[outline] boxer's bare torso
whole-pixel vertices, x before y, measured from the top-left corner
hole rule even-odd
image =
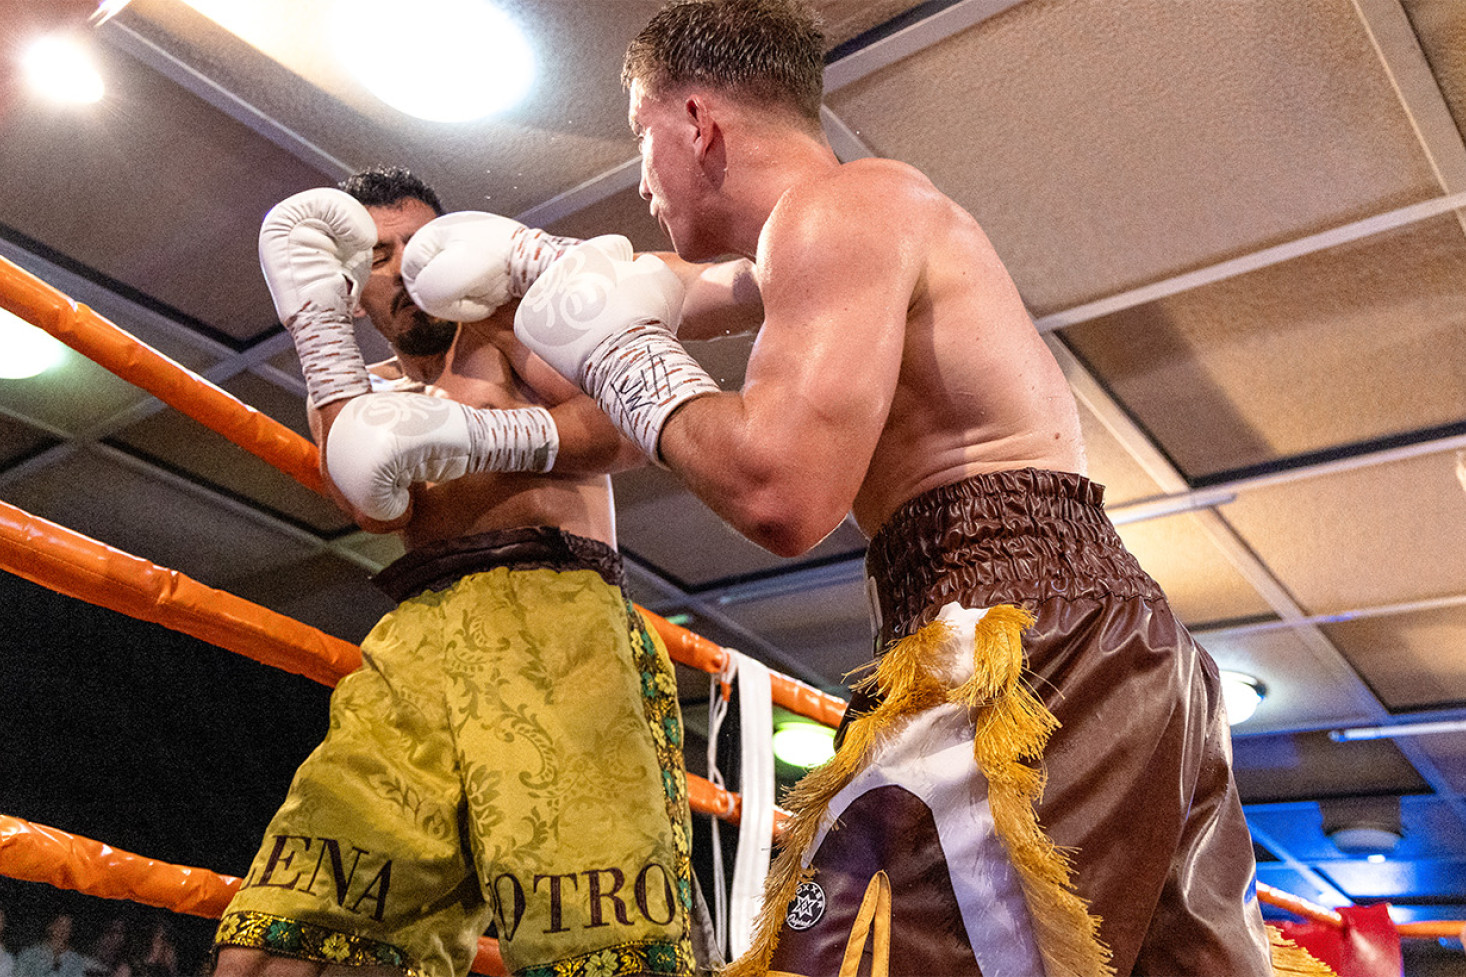
[[[606,474],[577,474],[588,470],[568,454],[551,474],[487,473],[468,475],[446,483],[413,485],[412,506],[404,519],[391,524],[375,523],[354,511],[359,524],[376,531],[398,530],[409,550],[428,543],[500,529],[550,525],[616,546],[610,480]],[[376,376],[433,395],[445,397],[472,407],[506,409],[538,405],[552,408],[581,400],[585,407],[568,420],[555,414],[562,426],[581,416],[594,425],[599,414],[578,389],[530,354],[513,336],[514,302],[510,301],[485,320],[459,325],[447,353],[399,356],[370,368]],[[369,207],[379,234],[370,277],[360,303],[376,328],[394,345],[426,321],[405,293],[400,274],[401,253],[412,234],[437,215],[425,204],[412,198],[395,207]],[[323,449],[331,424],[344,402],[311,413],[312,434]],[[607,472],[617,466],[610,460],[627,454],[607,421],[597,434],[606,445]],[[350,509],[336,493],[337,502]]]
[[[861,165],[880,170],[873,178],[897,185],[910,200],[907,246],[919,251],[917,275],[907,310],[898,376],[889,411],[852,510],[858,523],[870,535],[904,502],[927,490],[978,474],[1028,467],[1082,473],[1087,469],[1075,401],[1064,375],[1032,323],[1017,290],[984,232],[971,216],[933,188],[917,171],[898,163],[872,160]],[[777,234],[777,209],[770,222]]]
[[[817,155],[773,205],[754,242],[738,250],[752,259],[765,314],[739,397],[705,398],[689,402],[664,431],[662,448],[699,495],[745,533],[777,552],[792,555],[810,547],[848,509],[869,536],[902,504],[927,490],[982,473],[1031,467],[1085,474],[1086,464],[1076,404],[1062,371],[1035,328],[1009,275],[977,222],[911,166],[879,158],[843,164]],[[731,440],[740,446],[736,453],[712,448]],[[648,190],[656,214],[662,198]]]
[[[616,545],[610,479],[605,475],[509,473],[483,473],[464,476],[450,482],[419,484],[412,488],[412,519],[400,530],[408,550],[432,542],[495,530],[531,526],[556,526],[574,534]],[[463,324],[441,374],[422,391],[478,408],[511,409],[537,405],[552,407],[581,392],[542,364],[527,361],[528,355],[512,333],[513,304],[480,323]],[[372,367],[373,372],[388,378],[401,375],[398,360]],[[515,361],[537,381],[532,387],[515,368]]]

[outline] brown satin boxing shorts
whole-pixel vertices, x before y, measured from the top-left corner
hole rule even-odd
[[[603,544],[544,527],[484,534],[413,551],[382,572],[375,581],[400,603],[362,642],[363,664],[336,686],[326,739],[303,764],[216,936],[218,946],[245,946],[325,964],[393,967],[426,977],[466,975],[480,937],[492,919],[508,972],[533,976],[695,972],[688,929],[691,905],[690,831],[675,680],[665,649],[622,594],[620,556]]]
[[[1253,852],[1230,769],[1230,740],[1214,663],[1177,621],[1160,590],[1125,549],[1102,508],[1103,488],[1078,475],[1025,469],[980,476],[930,491],[903,505],[871,540],[866,563],[878,608],[879,648],[916,634],[951,608],[1019,608],[1035,622],[1019,633],[1027,668],[1022,679],[1058,722],[1041,754],[1048,781],[1036,809],[1039,827],[1071,857],[1070,886],[1099,921],[1098,936],[1117,974],[1246,976],[1271,974],[1268,938],[1256,899]],[[770,967],[774,972],[820,977],[839,974],[852,927],[875,873],[885,871],[890,889],[890,975],[1020,975],[1038,965],[1022,946],[1034,933],[1011,907],[1015,888],[1010,861],[994,841],[987,805],[989,785],[973,762],[972,727],[944,707],[919,714],[871,765],[838,797],[838,826],[824,832],[805,860],[814,873],[785,911]],[[878,708],[880,696],[856,693],[845,723]]]

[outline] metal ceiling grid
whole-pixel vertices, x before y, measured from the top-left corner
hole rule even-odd
[[[915,162],[979,216],[1008,260],[1082,401],[1096,479],[1111,482],[1110,507],[1126,538],[1221,662],[1265,676],[1274,694],[1236,735],[1238,773],[1264,856],[1261,877],[1307,897],[1391,898],[1407,913],[1461,914],[1466,861],[1466,738],[1451,735],[1336,745],[1320,730],[1461,711],[1463,675],[1450,658],[1463,630],[1462,501],[1452,453],[1466,446],[1460,280],[1464,150],[1452,116],[1466,90],[1460,6],[1423,0],[1291,0],[1287,3],[1176,4],[1168,0],[963,0],[957,3],[825,4],[851,34],[896,18],[836,52],[827,119],[847,156],[872,149]],[[159,161],[159,192],[220,204],[202,238],[187,213],[148,207],[124,172],[84,170],[97,185],[76,192],[58,138],[14,106],[0,120],[0,155],[13,151],[44,193],[0,206],[0,222],[75,261],[85,277],[53,282],[155,343],[292,425],[300,386],[293,355],[273,323],[251,250],[258,215],[279,197],[369,154],[419,164],[456,207],[525,208],[567,234],[626,227],[642,247],[662,244],[636,193],[619,89],[596,81],[592,105],[614,105],[600,129],[496,131],[492,157],[472,146],[484,133],[443,138],[363,113],[197,21],[173,37],[167,24],[190,17],[167,0],[140,0],[108,36],[163,109],[149,133],[216,141],[207,159],[188,151]],[[353,533],[332,543],[325,515],[308,530],[271,512],[274,489],[227,456],[192,458],[175,443],[194,436],[150,401],[87,366],[62,385],[0,384],[0,437],[16,432],[0,482],[5,498],[150,558],[224,581],[282,611],[352,633],[377,612],[354,566],[379,567],[401,550],[395,542]],[[669,481],[636,473],[618,479],[634,595],[654,610],[692,612],[694,629],[829,686],[868,653],[860,567],[848,526],[818,554],[831,562],[782,563],[746,546]],[[1385,868],[1343,859],[1322,836],[1317,797],[1373,790],[1403,791],[1408,840]],[[555,3],[520,3],[583,64]],[[698,351],[734,384],[742,351],[732,344]],[[157,305],[106,300],[113,279]],[[615,6],[638,24],[653,3]],[[513,184],[523,158],[541,183]],[[75,198],[79,214],[58,225],[60,202]],[[87,233],[99,220],[141,227]],[[129,442],[165,468],[112,446]],[[148,335],[179,308],[179,325]]]

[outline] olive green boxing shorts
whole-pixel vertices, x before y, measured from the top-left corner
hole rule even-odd
[[[412,592],[362,642],[363,665],[340,682],[332,696],[328,736],[302,765],[216,935],[218,946],[243,946],[326,964],[389,966],[429,977],[466,974],[489,921],[495,924],[505,965],[515,975],[693,974],[689,928],[691,903],[690,831],[675,680],[665,649],[622,594],[619,557],[604,545],[547,528],[490,533],[411,553],[378,576],[385,589]]]

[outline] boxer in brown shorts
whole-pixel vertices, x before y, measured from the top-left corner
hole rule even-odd
[[[1215,665],[1176,620],[1160,590],[1124,548],[1102,509],[1102,487],[1076,475],[1029,469],[984,475],[929,491],[900,507],[871,541],[866,565],[878,599],[881,647],[888,647],[929,627],[944,606],[1022,608],[1033,623],[1017,629],[1028,665],[1023,678],[1057,722],[1040,759],[1048,777],[1036,818],[1053,843],[1069,851],[1073,888],[1100,922],[1099,934],[1119,974],[1246,974],[1266,972],[1268,939],[1256,901],[1252,862],[1235,856],[1249,838],[1229,766],[1230,745]],[[973,890],[980,901],[964,904],[964,875],[1008,872],[1006,848],[947,834],[952,817],[914,795],[899,748],[886,746],[818,849],[805,857],[827,908],[813,925],[787,915],[771,962],[774,971],[801,974],[835,973],[868,881],[878,868],[889,874],[899,952],[892,952],[892,974],[1015,974],[1043,972],[1037,956],[1021,952],[1026,931],[1006,932],[992,918],[1002,910],[1001,887]],[[846,722],[877,709],[880,695],[856,693]],[[965,780],[984,781],[969,752],[957,750]]]
[[[630,42],[623,65],[630,125],[641,152],[640,193],[682,259],[706,263],[731,255],[749,261],[763,316],[740,390],[722,390],[681,343],[713,336],[688,321],[677,278],[642,259],[572,250],[530,288],[516,314],[515,335],[593,397],[622,431],[737,530],[781,557],[804,555],[850,517],[872,539],[870,565],[885,645],[871,680],[874,708],[856,707],[834,761],[810,773],[785,803],[795,813],[768,885],[754,946],[728,969],[730,977],[839,977],[859,971],[866,937],[894,975],[1146,974],[1251,977],[1269,972],[1269,947],[1251,889],[1254,858],[1231,779],[1215,671],[1117,540],[1088,481],[1080,411],[1064,370],[1030,316],[1019,288],[1043,289],[1041,260],[1016,283],[976,219],[917,168],[890,158],[840,159],[824,134],[822,104],[826,43],[807,4],[795,0],[673,0]]]

